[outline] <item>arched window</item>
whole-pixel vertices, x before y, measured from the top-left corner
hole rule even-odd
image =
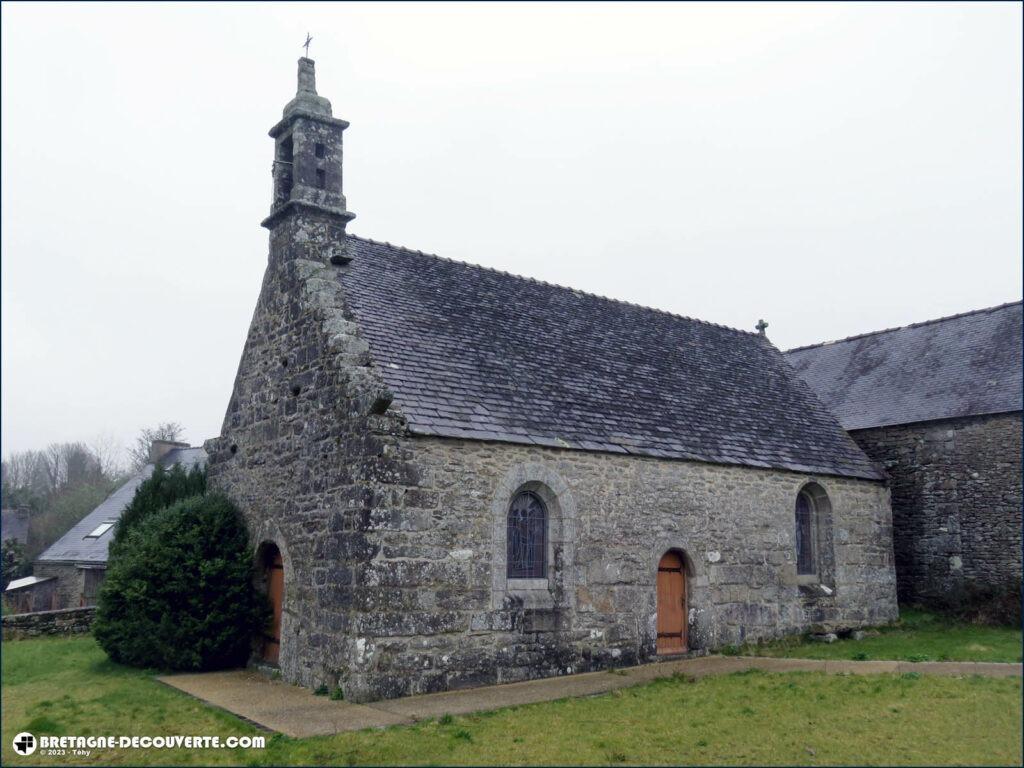
[[[529,491],[519,492],[513,499],[507,514],[507,578],[546,578],[547,521],[548,517],[546,507],[538,495]]]
[[[798,576],[814,576],[818,575],[817,554],[817,524],[814,500],[807,491],[801,490],[797,496],[795,517],[796,527],[797,571]]]

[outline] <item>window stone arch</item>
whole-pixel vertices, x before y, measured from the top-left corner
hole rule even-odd
[[[577,514],[576,505],[568,485],[550,465],[540,462],[531,462],[512,466],[497,486],[491,505],[492,533],[492,608],[508,607],[510,597],[525,608],[536,609],[575,606],[575,529]],[[534,495],[542,504],[546,514],[546,529],[543,576],[532,578],[509,578],[508,559],[508,531],[510,506],[520,493]]]
[[[808,481],[800,487],[794,501],[794,545],[798,585],[805,586],[824,585],[830,589],[834,588],[834,519],[831,501],[826,489],[817,481]]]

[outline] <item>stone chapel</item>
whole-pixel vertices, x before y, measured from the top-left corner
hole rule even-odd
[[[260,582],[275,610],[258,654],[289,682],[342,688],[346,699],[360,701],[593,670],[820,628],[841,629],[886,622],[897,618],[890,501],[884,477],[765,336],[576,291],[355,236],[343,189],[343,134],[348,125],[316,91],[313,60],[298,62],[298,91],[270,132],[275,145],[268,264],[219,437],[207,442],[210,484],[239,503],[255,542]]]

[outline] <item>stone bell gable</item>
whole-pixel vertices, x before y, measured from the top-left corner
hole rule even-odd
[[[357,701],[591,670],[822,627],[841,629],[890,620],[896,616],[888,492],[882,475],[764,337],[356,237],[345,230],[352,217],[341,191],[341,134],[346,126],[315,93],[311,61],[301,60],[299,93],[272,132],[276,149],[268,266],[220,436],[208,443],[210,483],[237,501],[256,541],[257,577],[276,609],[257,656],[295,683],[341,687],[347,699]]]

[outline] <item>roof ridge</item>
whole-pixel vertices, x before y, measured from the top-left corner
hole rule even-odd
[[[784,350],[784,354],[861,339],[866,337],[935,324],[957,319],[972,315],[993,312],[1013,306],[1022,304],[1022,300],[1017,300],[989,307],[971,310],[955,314],[895,327],[866,332],[845,337],[792,348]]]
[[[628,306],[656,313],[670,317],[698,323],[750,336],[760,337],[759,333],[676,313],[661,309],[585,291],[580,289],[549,282],[531,277],[517,274],[495,268],[464,261],[390,243],[386,241],[380,241],[346,232],[346,237],[397,250],[412,253],[493,273],[536,284],[572,292],[600,300]]]

